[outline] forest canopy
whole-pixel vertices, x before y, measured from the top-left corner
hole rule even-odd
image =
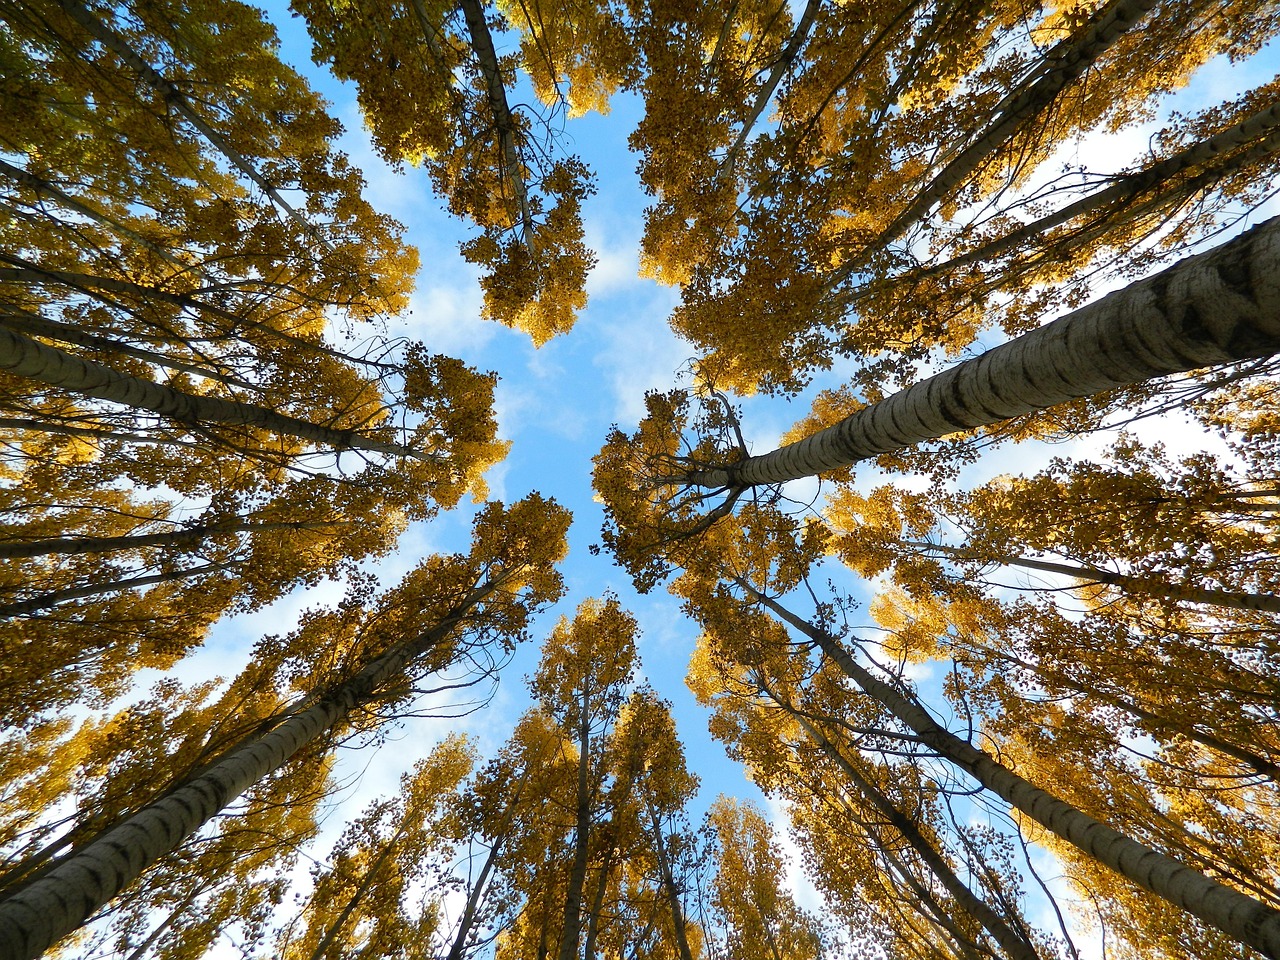
[[[1154,960],[1280,957],[1280,224],[1280,75],[1274,75],[1275,0],[807,0],[613,0],[303,0],[265,11],[236,0],[0,0],[0,850],[0,957],[518,960]],[[664,380],[635,384],[664,343],[684,361]],[[621,279],[610,220],[636,224]],[[441,276],[460,277],[462,308],[446,310]],[[386,763],[397,772],[370,790],[359,771]],[[632,366],[602,371],[604,343]]]

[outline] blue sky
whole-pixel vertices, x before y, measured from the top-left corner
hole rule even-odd
[[[644,390],[672,386],[694,351],[670,332],[665,321],[677,299],[676,292],[639,277],[637,258],[645,201],[626,142],[643,108],[633,96],[619,95],[609,116],[592,114],[565,124],[562,149],[580,155],[596,173],[599,191],[583,204],[588,241],[600,260],[588,284],[589,304],[573,331],[536,350],[525,335],[480,319],[481,298],[475,269],[461,259],[456,247],[473,229],[447,214],[422,171],[392,172],[374,155],[362,128],[353,87],[341,85],[309,63],[310,44],[300,22],[275,3],[269,15],[281,30],[284,58],[311,79],[348,129],[342,147],[366,176],[370,201],[406,224],[408,239],[420,249],[423,265],[411,311],[391,332],[408,334],[480,368],[498,371],[497,405],[502,436],[513,442],[509,456],[488,475],[492,496],[511,502],[536,489],[574,511],[569,557],[562,568],[569,588],[564,600],[535,624],[532,641],[517,652],[488,708],[461,719],[409,721],[395,736],[398,745],[375,756],[347,756],[345,772],[365,771],[342,797],[342,809],[357,810],[373,797],[393,789],[399,775],[449,730],[474,734],[483,756],[495,752],[528,702],[521,679],[536,666],[539,645],[560,615],[570,615],[582,600],[612,591],[640,621],[643,673],[660,694],[672,702],[691,768],[703,778],[702,793],[694,817],[721,792],[759,798],[759,793],[707,735],[705,715],[682,683],[697,631],[664,591],[637,597],[624,574],[605,555],[591,556],[587,546],[598,541],[602,515],[590,489],[591,460],[613,422],[628,430],[641,417]],[[299,610],[338,598],[341,588],[328,584],[218,627],[208,645],[179,669],[189,679],[236,673],[261,633],[285,631]],[[408,531],[397,554],[377,566],[387,587],[426,553],[465,549],[473,507],[465,507]],[[1244,65],[1211,64],[1178,102],[1182,108],[1235,93],[1267,78],[1268,51]],[[783,430],[807,411],[803,399],[788,403],[758,398],[747,403],[744,422],[757,451],[770,450]],[[1115,169],[1145,145],[1152,127],[1071,146],[1067,160]],[[965,483],[978,482],[999,473],[1035,469],[1047,455],[1026,446],[997,452],[966,473]],[[835,384],[839,372],[819,378],[816,388]],[[1101,444],[1095,439],[1074,448],[1082,451]]]

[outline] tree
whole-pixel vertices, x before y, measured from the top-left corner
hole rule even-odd
[[[5,104],[22,122],[5,136],[6,161],[0,169],[6,253],[0,267],[0,402],[5,450],[3,505],[10,551],[0,596],[13,723],[28,723],[79,699],[105,703],[143,666],[169,668],[227,610],[247,610],[391,549],[403,525],[483,491],[482,472],[505,453],[492,412],[493,377],[378,332],[383,319],[406,305],[417,257],[401,240],[401,226],[364,202],[360,176],[329,143],[341,130],[302,78],[279,62],[274,31],[255,10],[231,0],[190,6],[158,4],[98,9],[76,3],[8,5]],[[371,328],[353,354],[330,346],[331,328]]]
[[[575,156],[560,157],[551,137],[536,131],[550,128],[546,118],[526,115],[510,104],[519,63],[554,107],[558,104],[559,69],[548,74],[547,58],[554,64],[562,54],[551,44],[567,35],[540,32],[519,57],[498,55],[493,30],[509,28],[508,19],[478,0],[465,0],[457,6],[416,0],[402,6],[375,4],[338,6],[310,0],[297,0],[292,8],[307,19],[316,61],[331,64],[336,75],[359,84],[361,105],[379,151],[390,163],[424,165],[437,191],[447,199],[451,212],[474,221],[483,233],[462,245],[463,257],[486,268],[483,284],[486,316],[527,332],[537,346],[570,329],[586,301],[585,278],[596,258],[584,245],[580,205],[594,190],[590,171]],[[531,35],[537,7],[521,6],[519,17]]]
[[[476,518],[471,555],[429,559],[384,598],[353,631],[351,648],[334,650],[330,666],[306,660],[304,676],[315,683],[308,694],[230,746],[147,806],[113,826],[0,903],[0,941],[10,957],[33,957],[84,922],[89,913],[128,885],[143,869],[213,817],[232,800],[313,743],[370,708],[382,709],[412,696],[412,675],[439,669],[459,656],[466,645],[512,644],[524,628],[531,609],[556,597],[562,587],[552,565],[561,558],[568,516],[552,502],[534,496],[507,509],[492,504]]]

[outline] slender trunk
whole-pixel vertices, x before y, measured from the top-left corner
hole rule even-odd
[[[363,876],[359,885],[312,952],[310,960],[323,960],[327,951],[375,881],[377,872],[392,854],[396,844],[408,829],[409,821],[403,818],[395,833],[383,848]]]
[[[337,725],[358,707],[376,699],[379,688],[444,641],[475,605],[501,585],[492,581],[473,590],[466,600],[431,630],[374,660],[350,679],[321,693],[312,705],[291,715],[268,732],[245,739],[194,777],[147,806],[81,850],[75,851],[42,877],[0,902],[0,960],[33,960],[60,939],[75,930],[158,859],[174,849],[249,788],[285,764],[293,756]]]
[[[1151,726],[1185,738],[1238,761],[1261,775],[1280,783],[1280,765],[1253,751],[1205,732],[1182,720],[1169,718],[1153,712],[1125,697],[1074,680],[1060,673],[1047,674],[1041,665],[1030,663],[1004,650],[976,644],[975,649],[982,655],[990,656],[1023,670],[1034,676],[1051,690],[1061,688],[1073,691],[1130,714],[1138,720]]]
[[[0,269],[0,280],[44,285],[52,283],[67,287],[101,302],[112,308],[130,311],[129,307],[107,297],[105,293],[121,294],[138,298],[142,302],[156,300],[179,308],[214,317],[229,324],[231,330],[246,328],[297,346],[305,350],[331,357],[341,362],[375,369],[385,373],[395,372],[396,365],[350,355],[312,339],[295,335],[244,315],[231,312],[195,295],[199,293],[216,292],[216,288],[207,287],[188,293],[176,293],[161,288],[112,277],[105,277],[73,271],[49,269],[0,251],[0,262],[11,265]],[[212,337],[197,338],[191,342],[211,342],[237,338],[236,334],[227,333]],[[160,342],[173,340],[173,331],[164,330]],[[264,282],[265,286],[287,289],[269,280]]]
[[[739,489],[812,476],[967,429],[991,425],[1057,404],[1163,376],[1280,353],[1280,218],[1273,218],[1214,250],[1187,259],[1153,277],[1134,284],[863,409],[832,426],[765,455],[749,457],[729,466],[693,471],[681,479],[693,486]]]
[[[994,954],[990,949],[981,949],[973,934],[959,928],[955,916],[902,860],[892,848],[886,847],[880,852],[889,866],[887,873],[890,882],[903,884],[921,905],[924,923],[932,922],[950,936],[955,949],[953,956],[957,956],[962,960],[991,960]],[[932,931],[913,924],[908,927],[923,942],[932,944],[935,939]],[[900,917],[906,911],[915,912],[910,898],[902,897],[905,902],[898,907]],[[934,955],[930,954],[927,960],[934,960]]]
[[[1248,149],[1190,181],[1191,190],[1177,189],[1175,196],[1182,197],[1248,164],[1275,153],[1280,147],[1280,105],[1273,104],[1225,131],[1188,147],[1182,151],[1139,172],[1117,177],[1110,186],[1012,232],[988,245],[912,275],[922,277],[951,271],[1001,256],[1027,240],[1046,235],[1052,229],[1075,218],[1090,214],[1118,202],[1124,202],[1158,186],[1171,178],[1246,145]],[[1164,198],[1159,195],[1152,200],[1163,202]]]
[[[178,904],[172,908],[164,920],[154,928],[137,948],[130,953],[126,960],[141,960],[146,956],[154,942],[181,917],[186,917],[188,909],[205,887],[213,885],[210,879],[197,886]]]
[[[67,194],[52,183],[25,170],[0,159],[0,174],[21,186],[32,191],[37,197],[45,197],[50,199],[146,249],[180,271],[185,271],[188,267],[166,250],[156,245],[121,222],[77,198]]]
[[[738,157],[760,117],[764,112],[788,69],[794,61],[808,37],[823,0],[807,0],[804,10],[787,43],[774,63],[749,112],[744,118],[739,134],[720,163],[717,170],[717,181],[723,183],[732,177]]]
[[[599,926],[605,897],[607,893],[609,877],[617,847],[611,847],[604,854],[599,872],[599,879],[588,919],[586,934],[583,947],[582,960],[595,960],[595,945],[599,930]]]
[[[1013,807],[1071,845],[1159,897],[1192,914],[1223,933],[1274,958],[1280,958],[1280,912],[1126,836],[1021,778],[967,741],[946,730],[915,701],[872,675],[831,635],[805,621],[743,581],[737,583],[791,627],[810,638],[844,675],[919,736],[920,741],[960,768]]]
[[[247,177],[310,236],[327,249],[331,249],[330,244],[300,212],[292,206],[274,186],[225,138],[201,117],[181,90],[147,62],[142,56],[130,47],[127,41],[88,9],[75,0],[59,0],[60,8],[92,37],[117,56],[146,83],[160,94],[166,106],[181,115],[241,173]]]
[[[473,50],[477,58],[485,85],[486,94],[499,137],[499,144],[506,167],[506,175],[502,180],[511,182],[519,215],[521,239],[532,259],[536,255],[531,242],[532,218],[523,166],[520,160],[516,140],[516,128],[507,99],[491,34],[486,21],[484,5],[478,0],[460,0]]]
[[[46,319],[35,314],[0,313],[0,323],[25,333],[131,357],[151,364],[186,373],[234,387],[249,390],[255,389],[254,385],[233,375],[179,360],[154,351],[139,348],[105,337],[94,335],[74,326]]]
[[[1080,580],[1116,586],[1126,591],[1172,600],[1186,601],[1238,610],[1280,613],[1280,596],[1273,595],[1200,588],[1169,582],[1159,578],[1125,575],[1086,565],[1065,564],[1010,555],[985,556],[950,546],[908,541],[902,541],[904,546],[946,553],[963,559],[985,561],[1068,576]]]
[[[147,411],[187,425],[247,425],[309,441],[338,451],[357,450],[430,461],[433,457],[404,446],[361,435],[355,431],[314,424],[261,406],[210,396],[191,394],[139,377],[123,375],[102,364],[77,357],[0,327],[0,369],[54,387]]]
[[[1275,153],[1280,147],[1280,105],[1273,104],[1227,130],[1197,143],[1141,171],[1116,177],[1110,185],[975,249],[938,264],[909,271],[886,282],[870,284],[839,298],[840,305],[846,308],[891,285],[907,284],[956,271],[977,263],[988,263],[1011,252],[1024,243],[1047,237],[1049,231],[1071,220],[1100,213],[1099,220],[1088,227],[1088,236],[1095,236],[1114,223],[1117,214],[1123,211],[1126,222],[1152,210],[1180,202],[1242,168]],[[1177,185],[1172,191],[1159,193],[1131,207],[1133,199],[1178,175],[1245,146],[1245,150]],[[1068,238],[1069,244],[1078,242],[1076,238]]]
[[[897,240],[935,205],[990,159],[998,150],[1050,106],[1064,88],[1084,73],[1096,60],[1154,7],[1156,0],[1111,0],[1090,17],[1090,22],[1047,53],[1039,70],[1002,100],[994,109],[992,122],[966,146],[944,159],[945,166],[880,233],[870,246],[836,271],[828,282],[828,288],[833,287],[861,269],[875,253]]]
[[[577,781],[576,817],[574,839],[574,858],[567,886],[564,913],[564,923],[558,960],[576,960],[579,942],[581,904],[588,864],[591,818],[591,799],[589,791],[590,733],[588,705],[589,693],[584,684],[578,729],[580,753]]]
[[[795,719],[824,754],[836,764],[853,785],[893,827],[911,847],[958,905],[982,925],[1011,960],[1040,960],[1038,952],[1023,931],[1016,930],[988,904],[974,893],[958,876],[936,848],[924,835],[915,822],[908,817],[876,786],[866,779],[826,736],[790,705],[769,692],[770,698]]]
[[[656,808],[650,803],[649,808],[655,847],[661,875],[662,885],[667,894],[673,921],[673,928],[679,954],[680,960],[693,960],[692,952],[687,938],[686,923],[680,900],[680,896],[666,851],[665,840]]]
[[[468,938],[477,916],[480,900],[486,888],[488,878],[496,862],[505,836],[495,839],[487,854],[480,872],[468,896],[458,929],[446,960],[463,960]]]
[[[151,437],[108,429],[77,427],[68,424],[22,418],[0,417],[0,429],[11,429],[73,437],[80,437],[105,441],[112,440],[159,446],[198,448],[199,445],[189,441]]]
[[[237,566],[236,562],[224,562],[168,572],[123,579],[104,583],[96,583],[52,592],[21,601],[0,605],[0,618],[23,616],[52,608],[64,602],[103,594],[123,591],[165,582],[171,582],[219,572]]]
[[[56,555],[70,555],[110,553],[156,546],[193,546],[214,535],[245,532],[256,533],[283,530],[314,530],[344,525],[336,522],[290,522],[256,523],[248,520],[221,524],[212,524],[151,534],[125,535],[110,537],[63,537],[41,540],[0,542],[0,558],[11,559]]]

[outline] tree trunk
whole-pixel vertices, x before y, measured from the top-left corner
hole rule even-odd
[[[123,375],[102,364],[77,357],[0,327],[0,369],[54,387],[144,410],[190,426],[219,424],[250,426],[306,440],[337,451],[358,450],[429,461],[434,457],[404,446],[364,436],[352,430],[332,428],[312,423],[256,405],[209,396],[190,394],[138,377]]]
[[[675,882],[665,846],[665,840],[656,808],[650,803],[649,810],[653,832],[654,843],[660,870],[662,885],[666,892],[672,915],[674,933],[680,960],[693,960],[692,952],[687,938],[686,922],[680,901],[680,894]]]
[[[924,187],[867,248],[837,270],[827,283],[829,289],[856,273],[877,252],[898,239],[936,204],[985,163],[1003,145],[1048,107],[1065,87],[1080,76],[1110,47],[1156,5],[1156,0],[1111,0],[1090,17],[1090,22],[1047,53],[1033,80],[1020,84],[993,109],[994,119],[974,140],[946,161],[945,167]]]
[[[1280,218],[1273,218],[1214,250],[1198,255],[897,393],[799,441],[724,467],[692,471],[680,479],[694,486],[737,489],[812,476],[967,429],[995,424],[1060,403],[1172,374],[1280,353]]]
[[[237,566],[233,561],[206,565],[187,569],[130,578],[104,583],[96,583],[52,592],[21,601],[0,605],[0,618],[22,616],[52,608],[67,601],[173,581],[219,572]]]
[[[587,871],[590,839],[591,809],[589,790],[590,736],[588,704],[588,692],[584,683],[579,724],[579,744],[580,754],[577,783],[576,819],[574,837],[574,857],[567,885],[559,960],[577,960],[582,896]]]
[[[1115,214],[1123,212],[1125,222],[1155,209],[1180,202],[1238,170],[1276,152],[1280,147],[1280,105],[1273,104],[1219,134],[1194,144],[1144,170],[1115,177],[1110,185],[975,249],[938,264],[908,271],[901,275],[854,290],[838,299],[843,308],[851,307],[873,293],[894,285],[907,284],[956,271],[977,263],[989,262],[1012,251],[1025,242],[1045,237],[1051,230],[1074,219],[1097,213],[1101,217],[1087,228],[1091,237],[1115,222]],[[1171,192],[1157,193],[1135,206],[1128,206],[1136,197],[1159,186],[1174,177],[1241,147],[1247,147],[1224,162],[1177,185]],[[1078,242],[1073,236],[1067,243]]]
[[[879,788],[868,781],[825,735],[796,710],[767,691],[777,705],[795,719],[824,754],[834,762],[855,787],[908,843],[958,905],[982,925],[1011,960],[1040,960],[1038,952],[1023,931],[1016,930],[965,884],[914,822],[901,811]]]
[[[60,0],[61,9],[92,37],[117,56],[145,82],[160,94],[167,108],[173,109],[183,117],[238,170],[252,181],[283,211],[324,247],[331,249],[329,243],[302,214],[286,201],[280,192],[241,154],[197,113],[186,96],[172,83],[129,46],[125,39],[76,0]]]
[[[918,703],[867,672],[833,636],[810,624],[740,580],[738,584],[790,626],[811,639],[842,673],[919,736],[920,741],[972,776],[978,783],[1060,838],[1159,897],[1192,914],[1210,926],[1272,958],[1280,958],[1280,912],[1126,836],[1021,778],[963,739],[947,731]]]
[[[444,640],[477,603],[501,585],[496,580],[474,589],[466,600],[431,630],[374,660],[350,679],[321,693],[308,708],[292,713],[270,731],[241,741],[191,779],[147,806],[82,849],[73,852],[37,880],[0,901],[0,960],[33,960],[67,934],[73,932],[160,857],[173,850],[250,787],[284,765],[288,760],[342,721],[358,707],[376,698],[378,689]]]
[[[906,541],[902,541],[904,546],[945,553],[963,559],[979,562],[987,561],[1007,566],[1014,566],[1068,576],[1080,580],[1116,586],[1125,591],[1171,600],[1185,601],[1244,611],[1257,611],[1280,613],[1280,597],[1273,595],[1199,588],[1170,582],[1154,577],[1132,576],[1084,565],[1066,564],[1008,555],[985,556],[945,545]]]
[[[485,91],[499,137],[499,144],[506,167],[504,181],[510,180],[519,216],[519,228],[521,239],[532,259],[536,256],[531,241],[532,218],[524,172],[516,144],[516,129],[500,73],[497,55],[485,17],[485,7],[479,0],[460,0],[472,47],[477,59],[485,85]]]
[[[105,337],[89,333],[76,326],[46,319],[34,313],[0,313],[0,323],[26,334],[78,345],[131,357],[153,365],[179,371],[241,389],[254,390],[254,385],[231,374],[173,358],[154,351],[139,348]]]
[[[269,522],[257,523],[245,520],[231,523],[206,525],[151,534],[124,535],[112,537],[64,537],[27,541],[0,541],[0,558],[11,559],[56,555],[72,555],[108,553],[158,546],[192,546],[213,535],[246,532],[254,533],[281,530],[311,530],[339,526],[338,522]]]

